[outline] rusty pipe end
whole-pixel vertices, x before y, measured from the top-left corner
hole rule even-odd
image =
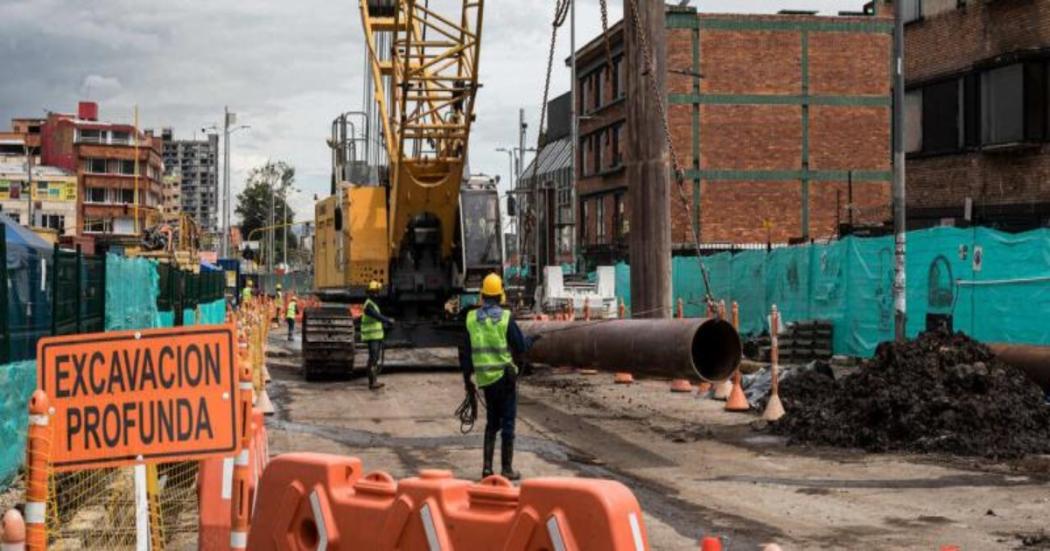
[[[693,367],[702,379],[710,381],[723,381],[729,378],[740,364],[742,353],[742,344],[739,334],[729,321],[717,318],[712,318],[703,322],[694,334],[691,345],[691,352]]]

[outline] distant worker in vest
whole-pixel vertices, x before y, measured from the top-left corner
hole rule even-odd
[[[367,296],[361,321],[361,340],[368,345],[368,371],[369,389],[377,390],[386,385],[378,380],[385,336],[385,330],[394,324],[395,320],[382,314],[376,302],[382,289],[382,285],[379,281],[371,280],[367,288]]]
[[[295,295],[290,296],[285,316],[288,329],[288,341],[292,341],[293,337],[296,315],[297,317],[297,300]]]
[[[284,307],[285,309],[284,296],[281,283],[277,283],[275,286],[275,305],[276,313],[274,323],[279,326],[279,321],[281,312]]]
[[[482,305],[467,314],[466,325],[469,336],[464,353],[460,354],[461,367],[468,396],[473,396],[478,387],[484,392],[487,415],[483,448],[483,478],[493,474],[493,460],[497,432],[501,434],[501,475],[510,480],[519,480],[520,474],[513,469],[513,457],[517,400],[516,382],[518,370],[513,361],[513,354],[524,354],[539,337],[531,338],[526,337],[511,316],[511,312],[503,307],[505,296],[501,278],[496,274],[489,274],[483,281],[481,293]]]
[[[244,287],[242,291],[241,302],[241,306],[247,305],[250,300],[251,300],[253,291],[252,292],[253,282],[251,279],[247,279]]]

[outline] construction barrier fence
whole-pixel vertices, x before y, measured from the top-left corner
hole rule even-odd
[[[894,236],[871,238],[849,237],[828,243],[718,254],[703,257],[714,298],[740,304],[741,333],[754,335],[768,330],[765,315],[775,303],[785,323],[818,319],[833,323],[833,353],[861,357],[873,356],[877,344],[893,339],[894,319],[892,288],[894,273]],[[1045,312],[1050,312],[1050,228],[1012,234],[984,228],[941,227],[907,233],[907,334],[912,337],[927,328],[927,323],[938,324],[948,320],[952,327],[982,341],[1039,344],[1050,344],[1050,323],[1045,322]],[[703,282],[696,257],[673,258],[673,300],[683,299],[686,316],[702,316],[705,312]],[[616,272],[616,293],[630,307],[630,266],[620,263]]]
[[[252,276],[256,281],[255,283],[257,291],[269,295],[276,295],[276,285],[281,283],[282,289],[285,293],[294,293],[300,295],[310,294],[313,288],[313,272],[291,272],[282,274],[269,273],[259,274]]]

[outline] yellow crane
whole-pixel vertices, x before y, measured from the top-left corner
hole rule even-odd
[[[360,10],[382,142],[389,165],[377,182],[348,182],[338,173],[332,195],[316,204],[315,288],[325,305],[304,311],[303,351],[307,377],[325,371],[346,370],[352,358],[352,329],[346,304],[360,301],[370,280],[382,282],[388,306],[400,322],[393,338],[421,346],[447,345],[455,339],[460,298],[478,286],[486,273],[502,270],[503,257],[499,202],[495,181],[466,178],[467,153],[478,83],[484,0],[360,0]]]

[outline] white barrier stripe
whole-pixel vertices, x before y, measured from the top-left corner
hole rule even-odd
[[[247,540],[248,536],[246,532],[240,531],[231,531],[230,544],[231,548],[238,549],[245,549],[247,546]]]
[[[562,535],[557,518],[552,515],[548,520],[546,524],[547,529],[554,551],[565,551],[566,549],[563,536]]]
[[[253,383],[251,382],[242,382],[238,384],[238,388],[241,390],[253,390],[254,388]]]
[[[638,519],[636,513],[632,512],[629,515],[629,522],[635,549],[637,551],[643,551],[645,550],[643,542],[639,520]]]
[[[310,494],[310,501],[311,507],[318,533],[318,545],[315,551],[326,551],[328,542],[327,528],[321,508],[318,494],[316,490]]]
[[[25,543],[4,543],[0,542],[0,551],[25,551]]]
[[[49,423],[49,416],[45,414],[30,414],[29,417],[29,422],[31,425],[42,426],[46,427]]]
[[[232,484],[233,480],[234,458],[230,457],[223,457],[222,474],[221,499],[226,500],[232,500]]]
[[[426,536],[428,543],[428,547],[430,551],[440,551],[441,549],[440,543],[437,536],[436,529],[430,509],[429,505],[425,504],[420,510],[421,518],[425,531]]]
[[[43,524],[46,520],[46,502],[26,502],[25,509],[25,522],[28,524]]]
[[[250,457],[249,450],[247,447],[237,454],[235,462],[236,466],[241,467],[250,465]]]

